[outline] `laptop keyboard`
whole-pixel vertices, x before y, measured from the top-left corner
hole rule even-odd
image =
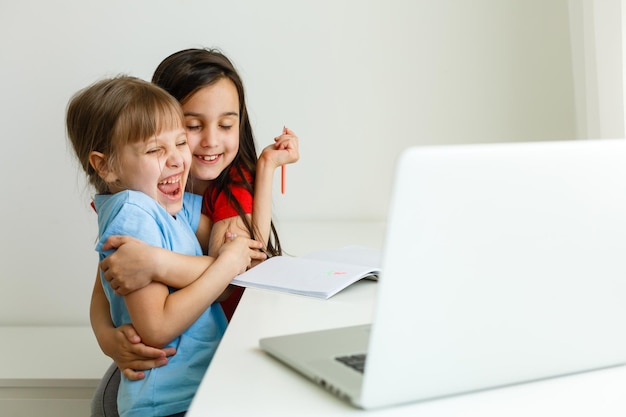
[[[339,356],[334,359],[352,368],[363,374],[366,360],[366,354],[352,354],[354,355]]]

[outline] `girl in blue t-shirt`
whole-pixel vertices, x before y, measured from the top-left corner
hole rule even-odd
[[[185,125],[192,154],[192,161],[187,191],[204,196],[204,205],[210,215],[210,242],[201,242],[203,250],[210,255],[216,255],[224,241],[225,232],[230,231],[242,236],[253,237],[264,244],[263,250],[270,255],[281,254],[280,243],[271,220],[272,181],[275,169],[279,166],[299,160],[298,139],[292,130],[285,128],[272,144],[265,147],[258,158],[245,100],[243,83],[231,61],[216,49],[191,48],[177,52],[164,59],[155,71],[152,81],[166,90],[180,102],[185,115]],[[106,248],[118,248],[116,253],[100,264],[109,283],[119,294],[126,294],[155,280],[179,289],[186,286],[201,274],[191,266],[201,263],[201,259],[183,259],[180,255],[150,247],[126,236],[113,236],[106,242]],[[155,349],[143,343],[131,326],[114,327],[106,313],[109,307],[99,280],[95,284],[91,307],[91,320],[98,342],[105,353],[113,359],[128,379],[141,379],[144,375],[143,370],[168,364],[168,357],[176,352],[172,349]],[[92,403],[92,415],[115,415],[109,404],[115,393],[119,372],[113,366],[103,378]],[[219,298],[227,316],[232,315],[241,292],[230,288]]]
[[[97,247],[102,261],[112,252],[103,245],[110,235],[129,235],[150,245],[197,258],[204,258],[199,241],[207,241],[208,219],[201,214],[201,196],[185,193],[191,160],[183,114],[178,102],[164,90],[152,84],[133,77],[122,76],[100,81],[80,91],[71,99],[67,111],[67,132],[77,157],[97,193],[94,203],[98,216],[99,235]],[[226,327],[226,319],[220,306],[215,301],[237,274],[245,270],[254,259],[264,260],[261,243],[252,239],[233,237],[223,245],[219,257],[212,259],[206,273],[185,288],[177,290],[155,281],[125,296],[116,294],[109,285],[103,285],[110,305],[110,316],[115,326],[131,323],[144,342],[155,347],[176,349],[177,353],[166,366],[146,371],[145,378],[133,381],[122,377],[117,400],[120,416],[175,415],[186,412]]]

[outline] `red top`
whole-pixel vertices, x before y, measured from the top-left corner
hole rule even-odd
[[[209,186],[206,190],[203,198],[205,211],[207,215],[213,223],[232,217],[235,217],[239,215],[234,207],[227,200],[225,195],[223,192],[216,196],[214,195],[216,191],[213,187]],[[251,214],[253,206],[253,198],[250,192],[241,186],[233,186],[231,190],[234,198],[237,200],[246,214]],[[234,168],[231,168],[230,175],[236,177],[238,176]],[[208,201],[213,201],[213,211],[209,207]],[[246,178],[250,181],[252,176],[246,172]]]

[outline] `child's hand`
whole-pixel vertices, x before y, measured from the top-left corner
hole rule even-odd
[[[219,251],[218,260],[223,260],[228,262],[235,267],[236,273],[239,274],[244,272],[250,267],[253,260],[265,260],[268,256],[262,251],[263,243],[244,237],[237,237],[237,235],[230,233],[226,233],[226,243],[222,245]]]
[[[284,165],[293,163],[299,160],[298,138],[293,131],[285,127],[281,135],[275,138],[274,139],[275,143],[264,148],[259,158],[270,164],[274,168]]]
[[[117,295],[124,296],[134,291],[144,287],[152,282],[155,271],[158,267],[158,251],[144,242],[129,236],[110,236],[103,246],[103,250],[116,249],[116,251],[103,260],[100,264],[100,268],[104,273],[104,277],[109,283]]]
[[[163,366],[168,363],[168,356],[173,356],[176,352],[175,348],[158,349],[143,344],[139,336],[134,328],[131,324],[124,324],[116,329],[116,351],[112,358],[125,376],[131,380],[139,380],[145,378],[144,370],[150,369]]]

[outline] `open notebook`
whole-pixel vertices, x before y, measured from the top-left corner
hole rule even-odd
[[[259,288],[327,299],[362,278],[376,279],[380,271],[381,252],[376,249],[357,245],[336,249],[320,251],[301,257],[275,256],[265,261],[235,278],[231,283],[238,286]]]

